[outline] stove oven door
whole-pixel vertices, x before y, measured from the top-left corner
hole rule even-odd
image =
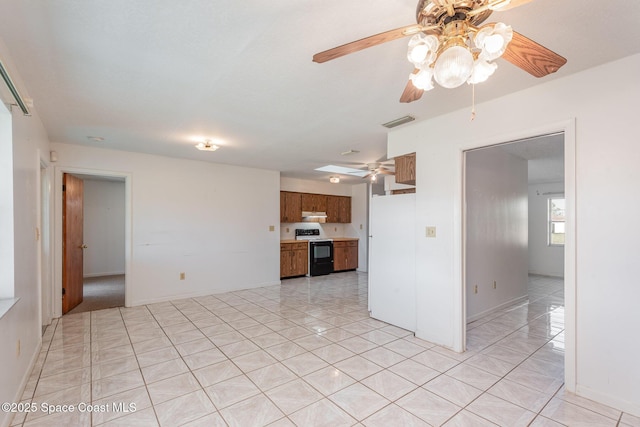
[[[333,272],[333,242],[327,241],[314,242],[312,241],[309,248],[310,252],[310,262],[309,271],[310,276],[326,275]]]

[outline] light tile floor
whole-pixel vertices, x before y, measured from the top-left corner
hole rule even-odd
[[[567,393],[563,389],[564,317],[562,280],[531,276],[528,301],[496,312],[468,325],[468,352],[459,354],[416,338],[404,330],[370,318],[367,311],[367,275],[353,272],[321,277],[285,280],[282,285],[129,308],[111,309],[64,316],[45,330],[43,347],[25,391],[22,403],[33,403],[37,412],[17,414],[11,425],[74,426],[331,426],[554,426],[565,425],[640,426],[640,419]],[[63,404],[71,405],[75,412],[61,412]],[[42,411],[42,404],[51,405],[51,415]]]

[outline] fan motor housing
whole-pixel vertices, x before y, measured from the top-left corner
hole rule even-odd
[[[450,14],[445,2],[441,0],[420,0],[417,5],[416,16],[417,23],[424,26],[429,26],[445,24],[455,20],[466,20],[473,25],[478,25],[486,20],[493,12],[490,8],[471,17],[466,16],[468,12],[488,4],[490,0],[457,0],[453,6],[453,15]]]

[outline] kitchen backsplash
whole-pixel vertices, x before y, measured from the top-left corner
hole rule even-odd
[[[346,226],[350,226],[350,224],[329,224],[307,223],[283,223],[280,227],[281,240],[295,240],[295,229],[320,229],[320,237],[324,238],[345,237],[346,230]]]

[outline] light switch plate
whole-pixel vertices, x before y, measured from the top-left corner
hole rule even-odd
[[[275,227],[274,225],[270,225],[269,227],[269,231],[271,232],[275,231]]]
[[[429,226],[427,227],[426,228],[426,237],[435,238],[436,236],[436,227],[434,226]]]

